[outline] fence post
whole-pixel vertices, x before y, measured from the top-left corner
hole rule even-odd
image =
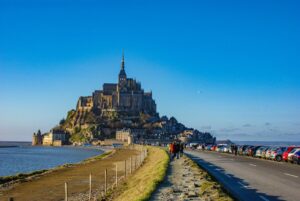
[[[116,182],[116,188],[118,184],[118,173],[117,162],[116,164],[116,169],[115,167],[116,171],[115,173],[116,179],[115,184]]]
[[[65,184],[65,201],[68,201],[68,185],[66,181]]]
[[[134,157],[134,172],[136,169],[136,157]]]
[[[92,175],[90,172],[89,179],[89,201],[91,200],[92,192]]]
[[[130,157],[130,174],[132,174],[132,157]]]
[[[124,162],[125,165],[124,166],[125,170],[124,168],[125,175],[125,179],[127,175],[126,166],[126,159]]]
[[[107,169],[105,169],[105,194],[107,194]]]

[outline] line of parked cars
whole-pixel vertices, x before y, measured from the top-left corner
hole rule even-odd
[[[290,146],[286,147],[282,146],[262,146],[244,145],[234,145],[221,144],[217,145],[199,145],[195,148],[200,149],[204,149],[210,151],[214,151],[226,153],[234,153],[234,150],[235,146],[237,146],[237,154],[240,155],[249,156],[253,157],[266,159],[278,161],[292,162],[293,163],[300,164],[300,146]]]

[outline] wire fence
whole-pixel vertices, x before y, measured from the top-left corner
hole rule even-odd
[[[61,184],[61,188],[64,188],[64,201],[81,201],[85,200],[91,201],[96,200],[99,198],[105,198],[108,192],[113,190],[119,186],[129,176],[142,166],[144,161],[148,154],[147,150],[145,147],[138,145],[128,146],[128,149],[134,149],[138,151],[138,155],[135,155],[128,158],[127,159],[114,162],[114,168],[105,168],[102,174],[95,174],[89,173],[89,175],[86,175],[86,180],[84,182],[88,188],[88,192],[74,193],[69,193],[72,189],[72,183],[66,181]],[[17,201],[13,197],[9,197],[7,201]],[[101,183],[96,183],[97,177],[101,177]]]

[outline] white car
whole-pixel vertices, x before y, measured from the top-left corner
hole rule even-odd
[[[300,151],[300,148],[294,148],[288,155],[288,161],[292,161],[292,157],[294,154],[295,153],[298,151]]]

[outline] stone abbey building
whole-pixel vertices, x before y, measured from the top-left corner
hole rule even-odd
[[[122,58],[120,71],[118,77],[118,83],[103,83],[103,90],[97,90],[93,92],[92,96],[80,97],[77,104],[77,111],[86,112],[92,111],[97,114],[103,117],[110,116],[114,113],[123,114],[127,116],[138,116],[142,112],[154,116],[156,115],[156,104],[152,97],[152,92],[144,92],[141,86],[141,83],[131,78],[127,78],[125,70],[124,52]]]

